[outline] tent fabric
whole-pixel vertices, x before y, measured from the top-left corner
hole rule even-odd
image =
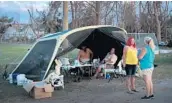
[[[103,33],[103,34],[115,39],[124,44],[125,42],[126,35],[124,31],[125,30],[119,29],[121,28],[111,27],[100,27],[102,28],[90,29],[81,31],[73,33],[73,34],[68,36],[66,39],[68,42],[68,44],[71,44],[67,47],[61,47],[66,49],[63,49],[63,51],[59,51],[57,54],[57,56],[61,56],[74,49],[75,48],[81,48],[82,45],[87,45],[86,44],[88,43],[85,44],[83,43],[82,42],[88,38],[88,36],[92,35],[92,39],[90,38],[89,38],[90,42],[93,41],[94,41],[94,37],[97,35],[99,35],[99,33]],[[120,31],[118,32],[116,34],[116,31]],[[80,46],[81,42],[83,44],[81,45]],[[62,44],[63,46],[64,41]]]
[[[117,63],[121,58],[122,56],[122,52],[125,42],[126,34],[126,30],[117,27],[109,26],[87,26],[89,27],[84,27],[75,29],[73,30],[69,30],[53,34],[48,35],[43,37],[38,40],[30,51],[29,51],[21,62],[15,69],[12,73],[26,74],[26,76],[27,76],[33,80],[39,81],[45,79],[45,78],[48,74],[53,62],[55,57],[59,57],[62,56],[67,53],[76,48],[81,48],[82,46],[86,46],[92,50],[94,54],[94,58],[98,58],[98,57],[102,60],[112,47],[116,49],[115,53],[118,57]],[[65,44],[67,41],[68,45],[66,46]]]
[[[14,73],[25,74],[26,74],[27,78],[31,79],[34,78],[34,80],[38,80],[38,81],[42,79],[47,69],[49,63],[53,54],[56,44],[56,39],[51,39],[53,40],[42,41],[37,43],[31,51],[22,62],[17,68],[14,72]]]

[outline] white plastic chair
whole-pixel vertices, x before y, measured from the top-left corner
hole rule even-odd
[[[118,69],[113,68],[109,69],[104,69],[104,75],[106,79],[106,74],[109,73],[113,73],[125,75],[125,71],[123,70],[122,69],[122,60],[120,60],[117,66],[118,66]]]
[[[51,82],[52,86],[56,88],[57,87],[62,87],[64,90],[64,82],[63,77],[65,76],[61,75],[60,76],[58,75],[52,75],[50,79],[50,84]]]

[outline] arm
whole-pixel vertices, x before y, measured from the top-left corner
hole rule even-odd
[[[107,54],[103,60],[100,62],[105,63],[107,60],[107,58],[109,54],[108,52]]]
[[[141,52],[138,57],[139,60],[143,58],[146,53],[146,49],[144,48],[142,48]]]
[[[89,52],[91,57],[89,58],[92,59],[93,57],[93,53],[89,48],[88,50]]]
[[[113,56],[112,55],[110,59],[105,62],[109,63],[116,63],[117,59],[117,57],[118,56],[114,55]]]
[[[123,57],[122,55],[123,63],[124,66],[125,68],[126,58],[127,47],[127,45],[125,48],[124,46],[123,53]]]
[[[80,61],[80,52],[82,51],[79,51],[77,58],[78,61]]]

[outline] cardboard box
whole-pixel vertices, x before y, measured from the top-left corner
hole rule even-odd
[[[51,84],[46,84],[48,85],[44,85],[44,88],[45,92],[49,93],[47,92],[51,93],[54,92],[54,86],[53,88]]]
[[[41,88],[33,87],[29,94],[30,94],[30,96],[36,99],[46,98],[51,97],[52,97],[52,92],[45,92],[45,88]]]
[[[47,84],[43,82],[37,82],[35,83],[30,83],[26,85],[23,86],[24,89],[28,92],[30,96],[36,99],[38,99],[52,97],[52,93],[54,90],[54,88],[50,85],[52,84]]]

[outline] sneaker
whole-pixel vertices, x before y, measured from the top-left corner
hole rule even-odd
[[[135,94],[130,91],[127,91],[128,94]]]
[[[136,92],[140,92],[135,89],[130,91]]]
[[[151,95],[148,97],[153,98],[154,98],[154,95]]]
[[[150,99],[152,97],[148,96],[143,96],[145,97],[141,97],[141,99]]]

